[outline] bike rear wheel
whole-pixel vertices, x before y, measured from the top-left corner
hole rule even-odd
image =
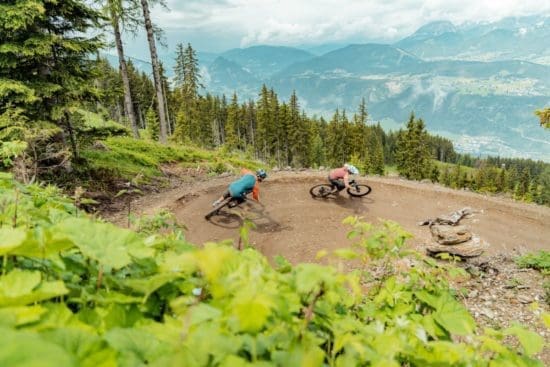
[[[363,184],[358,184],[347,189],[348,194],[355,197],[360,197],[364,196],[368,194],[373,190],[370,186]]]
[[[320,184],[315,186],[311,187],[310,192],[311,196],[317,198],[322,198],[326,197],[332,193],[333,189],[331,185],[327,184]]]

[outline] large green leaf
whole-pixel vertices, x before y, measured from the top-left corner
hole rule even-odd
[[[217,319],[223,314],[220,310],[207,304],[201,303],[189,309],[190,316],[188,320],[189,326],[196,325],[209,320]]]
[[[210,243],[205,245],[204,249],[198,251],[195,255],[200,269],[208,281],[214,282],[217,278],[228,265],[230,261],[235,259],[236,254],[231,248]]]
[[[58,345],[75,358],[78,362],[78,366],[83,367],[116,367],[116,354],[114,350],[108,347],[107,343],[99,337],[91,333],[76,329],[55,329],[43,333],[44,338]]]
[[[4,307],[0,309],[0,323],[6,326],[19,326],[38,321],[44,313],[48,312],[44,307],[37,305],[33,306]]]
[[[36,271],[24,271],[17,269],[0,278],[0,306],[21,306],[59,296],[69,293],[67,289],[62,281],[45,282],[41,282],[41,274]]]
[[[311,367],[319,367],[323,365],[324,353],[322,350],[317,347],[312,347],[308,348],[300,346],[288,351],[278,351],[273,353],[273,359],[277,364],[279,366],[288,366]]]
[[[0,366],[13,367],[67,367],[78,366],[77,360],[74,358],[61,347],[52,342],[48,341],[36,334],[28,332],[15,331],[10,329],[0,328]]]
[[[529,356],[531,356],[541,351],[544,345],[544,340],[541,336],[534,332],[525,329],[518,325],[515,325],[504,330],[504,335],[513,335],[517,337],[526,354]]]
[[[0,293],[3,297],[12,298],[20,297],[30,293],[41,283],[41,273],[37,271],[26,271],[18,269],[14,269],[14,270],[0,278]]]
[[[41,331],[65,327],[69,327],[73,329],[78,329],[89,332],[94,332],[94,328],[79,320],[78,316],[71,311],[64,303],[43,303],[42,306],[48,311],[41,317],[40,321],[31,325],[27,326],[30,329],[37,331]]]
[[[110,346],[118,352],[118,365],[122,367],[131,367],[144,366],[153,362],[163,356],[174,352],[169,344],[160,341],[150,333],[137,329],[126,329],[116,328],[109,331],[105,336]]]
[[[156,290],[166,284],[181,276],[177,273],[159,273],[147,278],[141,279],[130,279],[124,282],[125,285],[138,292],[144,294],[144,301]]]
[[[259,294],[237,295],[231,307],[233,313],[237,318],[239,322],[240,328],[243,331],[254,333],[262,329],[272,312],[273,304],[272,300],[262,293],[257,293]]]
[[[300,264],[294,268],[296,275],[296,288],[299,293],[304,294],[308,294],[314,291],[318,291],[322,285],[326,287],[332,285],[335,281],[334,268],[332,268],[316,264]]]
[[[24,241],[26,237],[26,231],[21,228],[17,228],[1,227],[0,230],[0,256],[8,253],[14,249],[20,246]]]
[[[458,335],[468,335],[474,332],[476,325],[474,320],[465,307],[458,302],[449,294],[447,293],[439,297],[436,310],[433,315],[436,322],[449,332]]]
[[[22,245],[9,252],[13,255],[38,258],[49,258],[56,257],[62,251],[74,246],[73,242],[56,232],[41,226],[37,226],[31,231],[29,231],[26,239],[22,244]]]
[[[141,258],[153,256],[154,251],[148,248],[143,244],[143,240],[134,232],[120,228],[108,223],[93,222],[88,219],[80,218],[70,218],[61,222],[55,226],[55,230],[71,239],[84,255],[89,257],[108,267],[115,269],[119,269],[131,263],[133,257]]]

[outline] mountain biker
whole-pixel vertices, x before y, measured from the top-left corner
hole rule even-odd
[[[241,171],[241,177],[230,184],[227,191],[218,199],[212,203],[212,206],[216,206],[229,197],[235,198],[242,202],[245,200],[245,196],[250,192],[252,192],[253,199],[259,202],[259,182],[262,182],[267,176],[266,170],[261,169],[257,170],[256,173],[244,168]]]
[[[359,170],[354,166],[347,163],[342,167],[331,170],[329,174],[328,179],[333,188],[337,188],[338,192],[344,189],[350,188],[349,181],[349,175],[359,174]]]

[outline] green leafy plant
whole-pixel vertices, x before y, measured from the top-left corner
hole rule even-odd
[[[541,271],[543,274],[550,275],[550,251],[541,250],[535,253],[529,253],[519,257],[516,260],[516,264],[521,268],[532,268]]]
[[[447,280],[454,269],[406,250],[405,241],[409,235],[392,222],[373,225],[354,217],[346,220],[352,227],[349,237],[355,241],[351,248],[325,254],[353,264],[346,273],[333,267],[313,263],[293,265],[279,257],[276,269],[258,252],[245,245],[241,252],[224,244],[208,243],[198,248],[171,234],[153,233],[156,228],[164,229],[164,219],[153,220],[147,231],[135,232],[81,214],[75,218],[76,209],[72,199],[62,197],[56,188],[16,183],[8,174],[0,174],[0,249],[4,272],[0,277],[0,365],[85,366],[103,365],[107,366],[166,365],[197,366],[354,366],[359,365],[382,366],[543,366],[533,356],[541,350],[543,342],[539,336],[516,325],[499,330],[479,330],[470,314],[454,297]],[[518,344],[508,345],[509,338],[515,338]],[[18,220],[14,225],[13,216],[16,206]],[[247,226],[241,234],[246,239]]]

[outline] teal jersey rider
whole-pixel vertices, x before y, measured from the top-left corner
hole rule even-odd
[[[255,173],[251,171],[246,169],[242,169],[240,178],[230,184],[227,191],[217,200],[212,204],[214,207],[229,197],[237,199],[241,202],[245,200],[245,196],[251,191],[253,199],[259,202],[259,182],[262,182],[267,176],[266,172],[262,169],[260,169]]]
[[[242,177],[235,181],[230,184],[228,188],[230,193],[231,197],[236,198],[244,198],[245,194],[252,191],[256,185],[256,180],[257,182],[256,175],[252,172],[247,170],[243,170]]]

